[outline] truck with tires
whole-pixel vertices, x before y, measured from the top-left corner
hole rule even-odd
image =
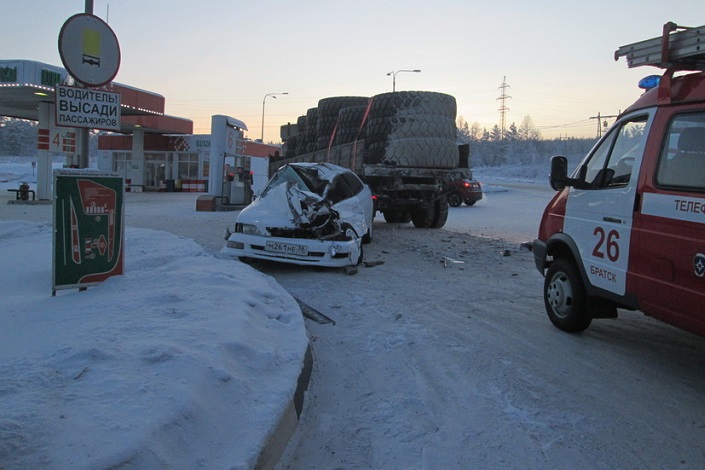
[[[283,164],[294,162],[328,162],[351,169],[371,188],[375,203],[375,211],[381,212],[388,223],[411,222],[418,228],[439,228],[445,225],[448,214],[448,182],[464,178],[470,173],[467,166],[467,146],[459,148],[456,142],[457,132],[455,121],[457,109],[455,98],[447,94],[425,91],[399,91],[368,97],[333,97],[321,99],[317,107],[309,110],[297,120],[296,126],[283,126],[284,158],[270,161],[270,174]]]
[[[537,268],[545,277],[543,292],[545,307],[551,322],[557,327],[571,333],[587,329],[593,319],[617,317],[618,309],[637,310],[690,332],[705,336],[705,172],[705,49],[705,26],[688,28],[666,23],[662,36],[621,47],[616,51],[615,58],[626,56],[629,67],[645,65],[663,68],[662,74],[648,76],[639,84],[647,91],[621,115],[569,177],[567,170],[567,160],[562,156],[552,157],[550,185],[558,191],[546,207],[532,248]]]

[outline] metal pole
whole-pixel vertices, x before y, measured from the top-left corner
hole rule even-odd
[[[266,94],[263,99],[262,110],[261,132],[261,142],[264,143],[263,136],[264,138],[264,122],[265,106],[266,98],[271,95],[270,94]]]
[[[409,70],[405,69],[403,70],[391,71],[385,75],[390,76],[390,74],[393,78],[393,92],[395,92],[396,74],[403,72],[419,73],[422,71],[419,69]]]
[[[276,99],[276,95],[288,95],[288,92],[283,92],[279,93],[266,93],[263,99],[262,110],[261,135],[261,142],[264,143],[264,124],[265,106],[266,98],[270,96]]]
[[[80,143],[81,143],[79,160],[77,166],[80,168],[89,168],[89,143],[90,133],[88,128],[80,128]],[[94,9],[94,0],[85,0],[85,13],[88,14],[93,15]]]

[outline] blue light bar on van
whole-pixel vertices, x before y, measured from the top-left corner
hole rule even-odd
[[[661,77],[658,75],[651,75],[646,77],[645,77],[640,80],[638,85],[640,89],[649,90],[658,87]]]

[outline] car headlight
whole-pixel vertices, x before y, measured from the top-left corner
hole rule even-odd
[[[250,224],[238,224],[240,223],[236,224],[236,232],[241,233],[248,235],[254,235],[261,236],[262,234],[260,230],[259,230],[257,226]]]

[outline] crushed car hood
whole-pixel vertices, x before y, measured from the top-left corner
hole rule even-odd
[[[266,196],[259,198],[242,210],[237,219],[238,223],[257,225],[261,230],[267,227],[290,228],[305,228],[310,226],[323,215],[327,217],[331,210],[324,198],[314,193],[302,190],[292,184],[281,184],[268,192]]]

